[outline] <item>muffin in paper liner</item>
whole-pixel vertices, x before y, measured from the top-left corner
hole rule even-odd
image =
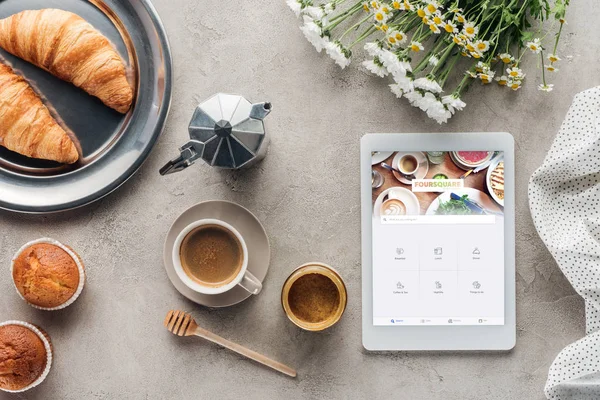
[[[54,311],[63,309],[75,302],[81,293],[85,284],[85,268],[80,256],[69,246],[65,245],[54,239],[45,237],[31,241],[25,244],[16,252],[11,261],[10,273],[13,278],[13,283],[18,295],[30,305],[37,309],[49,311]],[[20,292],[14,280],[13,271],[15,261],[24,250],[31,246],[32,246],[37,244],[50,244],[58,247],[66,252],[74,261],[77,266],[79,274],[79,281],[77,289],[69,299],[60,305],[53,307],[45,307],[34,304],[27,300]]]
[[[47,358],[45,368],[38,378],[28,385],[19,389],[13,390],[0,387],[0,391],[11,393],[19,393],[24,392],[37,386],[45,380],[51,368],[53,357],[53,346],[49,335],[44,330],[37,326],[26,322],[14,320],[11,320],[0,323],[0,327],[4,326],[15,325],[24,327],[35,333],[40,339],[44,345]]]

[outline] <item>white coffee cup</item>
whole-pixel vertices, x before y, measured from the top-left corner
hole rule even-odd
[[[204,219],[193,222],[182,230],[177,237],[172,250],[172,258],[176,274],[184,284],[192,290],[199,293],[210,295],[214,295],[224,293],[239,285],[252,294],[256,294],[260,293],[262,286],[261,282],[248,270],[248,251],[246,243],[242,236],[234,227],[227,223],[216,219]],[[184,270],[181,261],[180,251],[182,243],[186,236],[195,229],[207,225],[216,225],[225,229],[235,236],[241,245],[243,256],[242,266],[236,276],[229,282],[222,286],[217,287],[204,285],[190,278]]]

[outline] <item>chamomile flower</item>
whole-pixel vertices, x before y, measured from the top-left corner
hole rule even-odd
[[[315,48],[319,53],[329,42],[328,38],[323,36],[321,27],[310,17],[307,15],[303,15],[304,23],[300,29],[306,38]]]
[[[377,1],[373,1],[373,0],[368,3],[370,3],[370,7],[374,9],[378,9],[380,7],[380,3]]]
[[[470,54],[472,57],[476,59],[480,59],[482,56],[482,54],[476,51],[477,52],[471,52]]]
[[[417,79],[414,82],[414,86],[417,88],[422,89],[426,91],[434,93],[438,93],[442,92],[442,88],[437,81],[436,81],[430,77],[425,77]]]
[[[442,28],[448,33],[457,33],[458,31],[458,30],[455,24],[454,24],[450,21],[446,21],[446,22],[442,24]]]
[[[474,41],[474,45],[477,51],[478,52],[482,54],[486,52],[489,48],[490,43],[488,42],[490,41],[478,40],[475,43]]]
[[[546,70],[550,72],[558,72],[559,70],[558,68],[554,67],[555,66],[551,64],[549,65],[545,65]]]
[[[436,24],[432,22],[433,23],[429,23],[429,28],[433,33],[438,34],[441,32],[440,28]]]
[[[503,53],[498,56],[498,57],[504,64],[508,64],[515,60],[514,59],[513,56],[507,53]]]
[[[441,27],[445,24],[443,20],[440,12],[437,12],[431,16],[431,21],[435,24]]]
[[[416,41],[412,41],[409,47],[411,51],[416,52],[423,51],[424,49],[423,45],[420,42]]]
[[[344,48],[339,42],[330,42],[328,41],[324,47],[326,52],[335,62],[338,65],[343,69],[350,64],[350,58],[349,58],[351,54],[349,50]]]
[[[446,105],[446,106],[451,113],[454,114],[456,110],[461,111],[463,110],[466,105],[466,103],[461,100],[456,94],[451,94],[453,95],[449,95],[442,97],[442,104]]]
[[[478,74],[478,78],[482,81],[483,84],[489,84],[492,80],[495,74],[495,72],[493,71],[487,71]]]
[[[395,30],[392,31],[388,33],[388,42],[393,45],[395,46],[399,46],[404,44],[407,40],[407,35],[403,32]]]
[[[423,18],[427,16],[428,15],[424,8],[418,8],[417,11],[417,15],[421,18]]]
[[[413,10],[414,7],[412,5],[409,1],[410,0],[400,0],[398,1],[394,1],[392,4],[392,5],[395,9],[409,11]]]
[[[459,12],[455,14],[454,18],[457,23],[464,24],[466,21],[466,19],[463,14]]]
[[[381,31],[383,32],[387,32],[389,28],[390,27],[386,24],[385,23],[381,24],[377,24],[375,25],[376,29]]]
[[[501,75],[503,76],[497,77],[495,79],[501,87],[502,86],[506,86],[508,83],[508,77],[505,75]]]
[[[373,18],[375,19],[376,23],[384,23],[388,20],[389,16],[389,12],[384,11],[387,10],[385,9],[390,10],[385,7],[379,7],[379,8],[375,10],[373,14]]]
[[[367,2],[363,2],[362,5],[364,11],[366,12],[370,12],[370,5],[368,1]]]
[[[454,43],[462,46],[463,44],[464,46],[464,41],[462,39],[460,35],[458,35],[454,34],[453,36],[452,34],[452,39]]]
[[[378,42],[369,42],[365,44],[364,49],[371,57],[378,57],[382,52],[382,48],[380,43]]]
[[[522,85],[522,81],[520,80],[509,80],[508,85],[513,91],[516,91],[520,89]]]
[[[286,0],[286,3],[290,9],[294,12],[297,17],[299,17],[304,7],[304,5],[301,0]]]
[[[428,14],[433,14],[437,12],[440,5],[437,1],[430,0],[426,3],[428,3],[425,7],[425,9]]]
[[[541,84],[538,86],[538,90],[547,92],[551,92],[553,89],[554,84]]]
[[[525,75],[521,69],[517,67],[507,68],[506,72],[509,77],[514,80],[516,79],[518,80],[522,80],[525,76]]]
[[[479,27],[475,26],[476,25],[472,22],[465,22],[463,27],[463,31],[464,35],[468,38],[471,39],[475,37],[479,31]]]
[[[535,40],[526,43],[526,45],[534,54],[538,54],[543,50],[540,39],[538,38],[533,39]]]
[[[388,75],[388,71],[387,70],[377,56],[375,58],[371,60],[367,60],[363,61],[362,65],[370,72],[380,77],[384,77]]]
[[[476,64],[475,68],[475,71],[479,73],[481,73],[489,71],[489,67],[486,63],[480,61]]]
[[[471,71],[466,71],[466,75],[473,79],[477,78],[477,74],[475,72]]]
[[[429,65],[433,66],[437,66],[439,63],[439,59],[436,55],[432,55],[429,59],[428,61]]]
[[[555,54],[551,54],[547,56],[547,59],[552,63],[556,63],[554,62],[562,61],[560,60],[562,59]]]

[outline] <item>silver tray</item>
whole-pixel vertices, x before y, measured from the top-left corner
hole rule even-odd
[[[100,100],[36,67],[1,50],[0,56],[18,72],[27,78],[54,113],[75,136],[80,146],[82,157],[75,165],[62,165],[55,162],[31,159],[0,147],[0,208],[19,212],[42,213],[61,211],[79,207],[99,199],[116,189],[138,170],[162,132],[171,102],[172,78],[172,61],[167,37],[159,17],[149,0],[0,0],[0,19],[27,9],[57,8],[73,12],[84,18],[110,39],[128,65],[135,95],[134,104],[128,114],[123,115],[103,105]]]

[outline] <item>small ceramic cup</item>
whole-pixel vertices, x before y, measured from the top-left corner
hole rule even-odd
[[[346,308],[347,302],[347,291],[344,282],[339,273],[327,264],[316,262],[311,262],[300,266],[292,272],[283,285],[281,297],[282,306],[287,316],[294,324],[302,329],[309,331],[322,331],[336,324],[341,318]],[[327,317],[320,321],[314,322],[307,321],[298,316],[294,310],[294,305],[290,303],[290,292],[295,283],[301,278],[312,274],[320,275],[330,280],[337,291],[339,295],[337,304],[335,308]],[[316,300],[314,299],[307,299],[308,303]]]
[[[234,227],[227,223],[216,219],[204,219],[193,222],[180,232],[175,241],[172,252],[172,258],[176,273],[183,283],[191,289],[199,293],[210,295],[217,295],[228,291],[239,285],[252,294],[259,294],[262,289],[262,284],[253,274],[248,271],[248,251],[246,243],[242,236]],[[182,243],[186,236],[194,230],[205,225],[216,225],[225,229],[235,236],[241,245],[243,254],[243,262],[240,270],[234,278],[226,284],[218,287],[203,285],[189,277],[183,268],[181,261],[180,251]]]

